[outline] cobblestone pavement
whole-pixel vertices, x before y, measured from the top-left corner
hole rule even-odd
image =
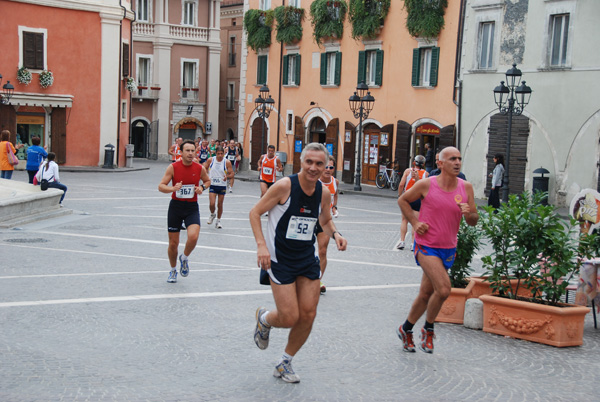
[[[258,183],[237,181],[232,194],[226,194],[222,230],[204,224],[208,215],[207,195],[201,197],[202,228],[199,245],[190,258],[191,275],[168,285],[166,214],[169,197],[156,190],[167,164],[135,160],[136,164],[148,165],[149,170],[113,174],[64,172],[60,177],[69,188],[64,204],[75,214],[0,232],[3,262],[0,268],[0,401],[266,401],[281,400],[300,401],[495,400],[500,401],[593,400],[599,379],[597,362],[600,351],[600,330],[594,330],[590,313],[586,319],[583,347],[561,349],[492,335],[451,324],[436,324],[435,354],[403,353],[394,330],[405,318],[421,278],[410,252],[392,250],[399,236],[400,213],[394,199],[346,194],[339,196],[340,217],[334,222],[349,241],[349,249],[343,253],[330,246],[328,268],[324,280],[329,290],[321,299],[312,335],[293,361],[302,383],[290,385],[272,377],[273,368],[285,346],[287,330],[273,329],[269,348],[262,352],[253,344],[254,312],[258,306],[274,307],[269,288],[259,285],[254,242],[247,217],[259,194]],[[26,173],[17,171],[12,179],[26,181]]]

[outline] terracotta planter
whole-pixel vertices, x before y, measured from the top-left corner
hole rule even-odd
[[[583,328],[585,316],[590,310],[586,307],[567,304],[560,304],[564,307],[550,306],[489,295],[483,295],[479,297],[483,304],[483,316],[484,324],[483,331],[487,332],[545,344],[558,347],[577,346],[583,344]]]
[[[475,284],[475,281],[470,281],[468,286],[465,288],[451,288],[451,293],[442,306],[435,321],[448,323],[463,324],[465,305],[466,301],[469,297]]]
[[[489,282],[484,281],[487,277],[470,277],[469,279],[470,283],[474,283],[471,292],[467,298],[477,298],[482,295],[490,295],[493,293]],[[521,286],[519,287],[518,296],[527,297],[531,297],[531,291],[523,286],[523,284],[521,281]],[[514,279],[510,281],[512,289],[516,289],[517,284],[518,280]]]

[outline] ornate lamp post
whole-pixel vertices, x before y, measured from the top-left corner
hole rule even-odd
[[[531,96],[532,90],[525,82],[520,83],[522,72],[516,68],[516,64],[513,64],[511,68],[506,72],[506,81],[508,85],[505,85],[505,81],[501,81],[500,85],[494,89],[494,98],[501,114],[508,115],[508,127],[505,166],[503,186],[503,202],[508,202],[509,184],[509,175],[510,161],[511,143],[512,119],[513,115],[519,116],[523,113],[524,109],[529,102]]]
[[[0,103],[3,104],[9,104],[9,103],[14,91],[14,86],[9,82],[11,81],[7,81],[7,83],[2,86],[2,91],[0,94]],[[2,76],[0,73],[0,86],[2,83]]]
[[[349,99],[350,108],[355,118],[359,118],[358,150],[358,154],[356,159],[354,191],[362,191],[361,184],[362,150],[363,145],[362,140],[362,120],[368,118],[369,114],[373,108],[374,102],[375,100],[368,90],[368,86],[362,81],[357,87],[355,92]]]
[[[255,109],[258,115],[258,116],[262,118],[261,150],[261,153],[265,151],[265,121],[269,116],[271,111],[273,110],[275,101],[274,100],[269,93],[270,92],[269,88],[264,84],[259,91],[259,96],[255,100]]]

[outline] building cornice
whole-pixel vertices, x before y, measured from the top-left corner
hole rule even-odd
[[[66,9],[110,14],[123,17],[123,10],[119,5],[117,0],[113,6],[99,1],[81,0],[12,0],[10,1],[49,7]],[[126,18],[130,20],[134,20],[134,14],[129,5],[126,11]]]

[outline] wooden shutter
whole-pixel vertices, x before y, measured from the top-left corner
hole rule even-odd
[[[66,108],[55,108],[52,110],[51,127],[51,151],[56,154],[56,163],[61,164],[66,163]]]
[[[359,84],[366,81],[366,51],[359,51],[358,62],[358,71],[357,84]]]
[[[251,164],[250,168],[253,170],[258,170],[258,162],[260,157],[263,153],[261,149],[262,143],[262,134],[263,120],[260,118],[256,118],[252,124],[251,135],[250,147],[251,155]],[[268,129],[265,123],[265,137],[267,137]]]
[[[396,136],[395,159],[398,163],[401,172],[410,166],[410,147],[412,128],[410,124],[404,121],[400,120],[397,123]]]
[[[320,74],[320,85],[327,85],[327,53],[321,53]]]
[[[420,60],[420,49],[416,47],[413,51],[412,75],[412,86],[415,87],[419,86]]]
[[[23,32],[23,66],[30,69],[38,69],[43,70],[45,66],[44,65],[44,33]]]
[[[345,123],[343,154],[343,165],[337,169],[342,170],[342,181],[345,183],[350,184],[354,183],[355,165],[355,147],[356,133],[355,126],[349,122]],[[346,142],[345,138],[346,134],[345,133],[346,131],[350,131],[351,135],[351,142]],[[347,170],[343,169],[346,164],[350,168]]]
[[[284,85],[288,85],[289,83],[288,77],[289,67],[289,57],[290,56],[287,55],[283,56],[283,71],[282,76],[283,74],[282,80],[282,84]]]
[[[258,56],[257,80],[257,84],[261,85],[265,85],[266,84],[267,76],[267,55]]]
[[[129,77],[130,73],[130,71],[129,44],[123,43],[122,50],[122,73],[124,77]]]
[[[388,145],[384,146],[380,144],[380,150],[379,152],[380,156],[384,157],[390,161],[394,162],[393,155],[393,124],[388,124],[381,128],[381,133],[386,133],[388,136]]]
[[[440,48],[438,47],[433,47],[431,50],[431,59],[430,82],[430,86],[437,86],[438,79],[439,57]]]
[[[339,130],[339,118],[333,118],[329,123],[326,129],[326,144],[333,144],[333,149],[332,156],[336,157],[336,167],[337,165],[338,144]],[[340,169],[335,169],[338,170]]]
[[[377,50],[376,53],[376,68],[375,81],[375,85],[380,86],[382,85],[383,60],[383,50]]]
[[[295,152],[295,145],[296,141],[301,141],[302,144],[301,149],[303,149],[304,143],[304,124],[301,117],[295,115],[294,130],[294,143],[293,147],[294,151],[293,156],[293,174],[298,173],[301,168],[301,163],[300,158],[301,152]]]
[[[441,151],[444,147],[455,146],[455,125],[450,125],[445,127],[440,130],[440,134],[438,144],[438,151]]]
[[[339,87],[341,80],[341,67],[342,53],[340,52],[336,52],[336,56],[335,75],[334,84]]]
[[[295,76],[295,83],[298,87],[300,85],[301,69],[301,55],[299,54],[296,55],[295,73],[294,78]]]

